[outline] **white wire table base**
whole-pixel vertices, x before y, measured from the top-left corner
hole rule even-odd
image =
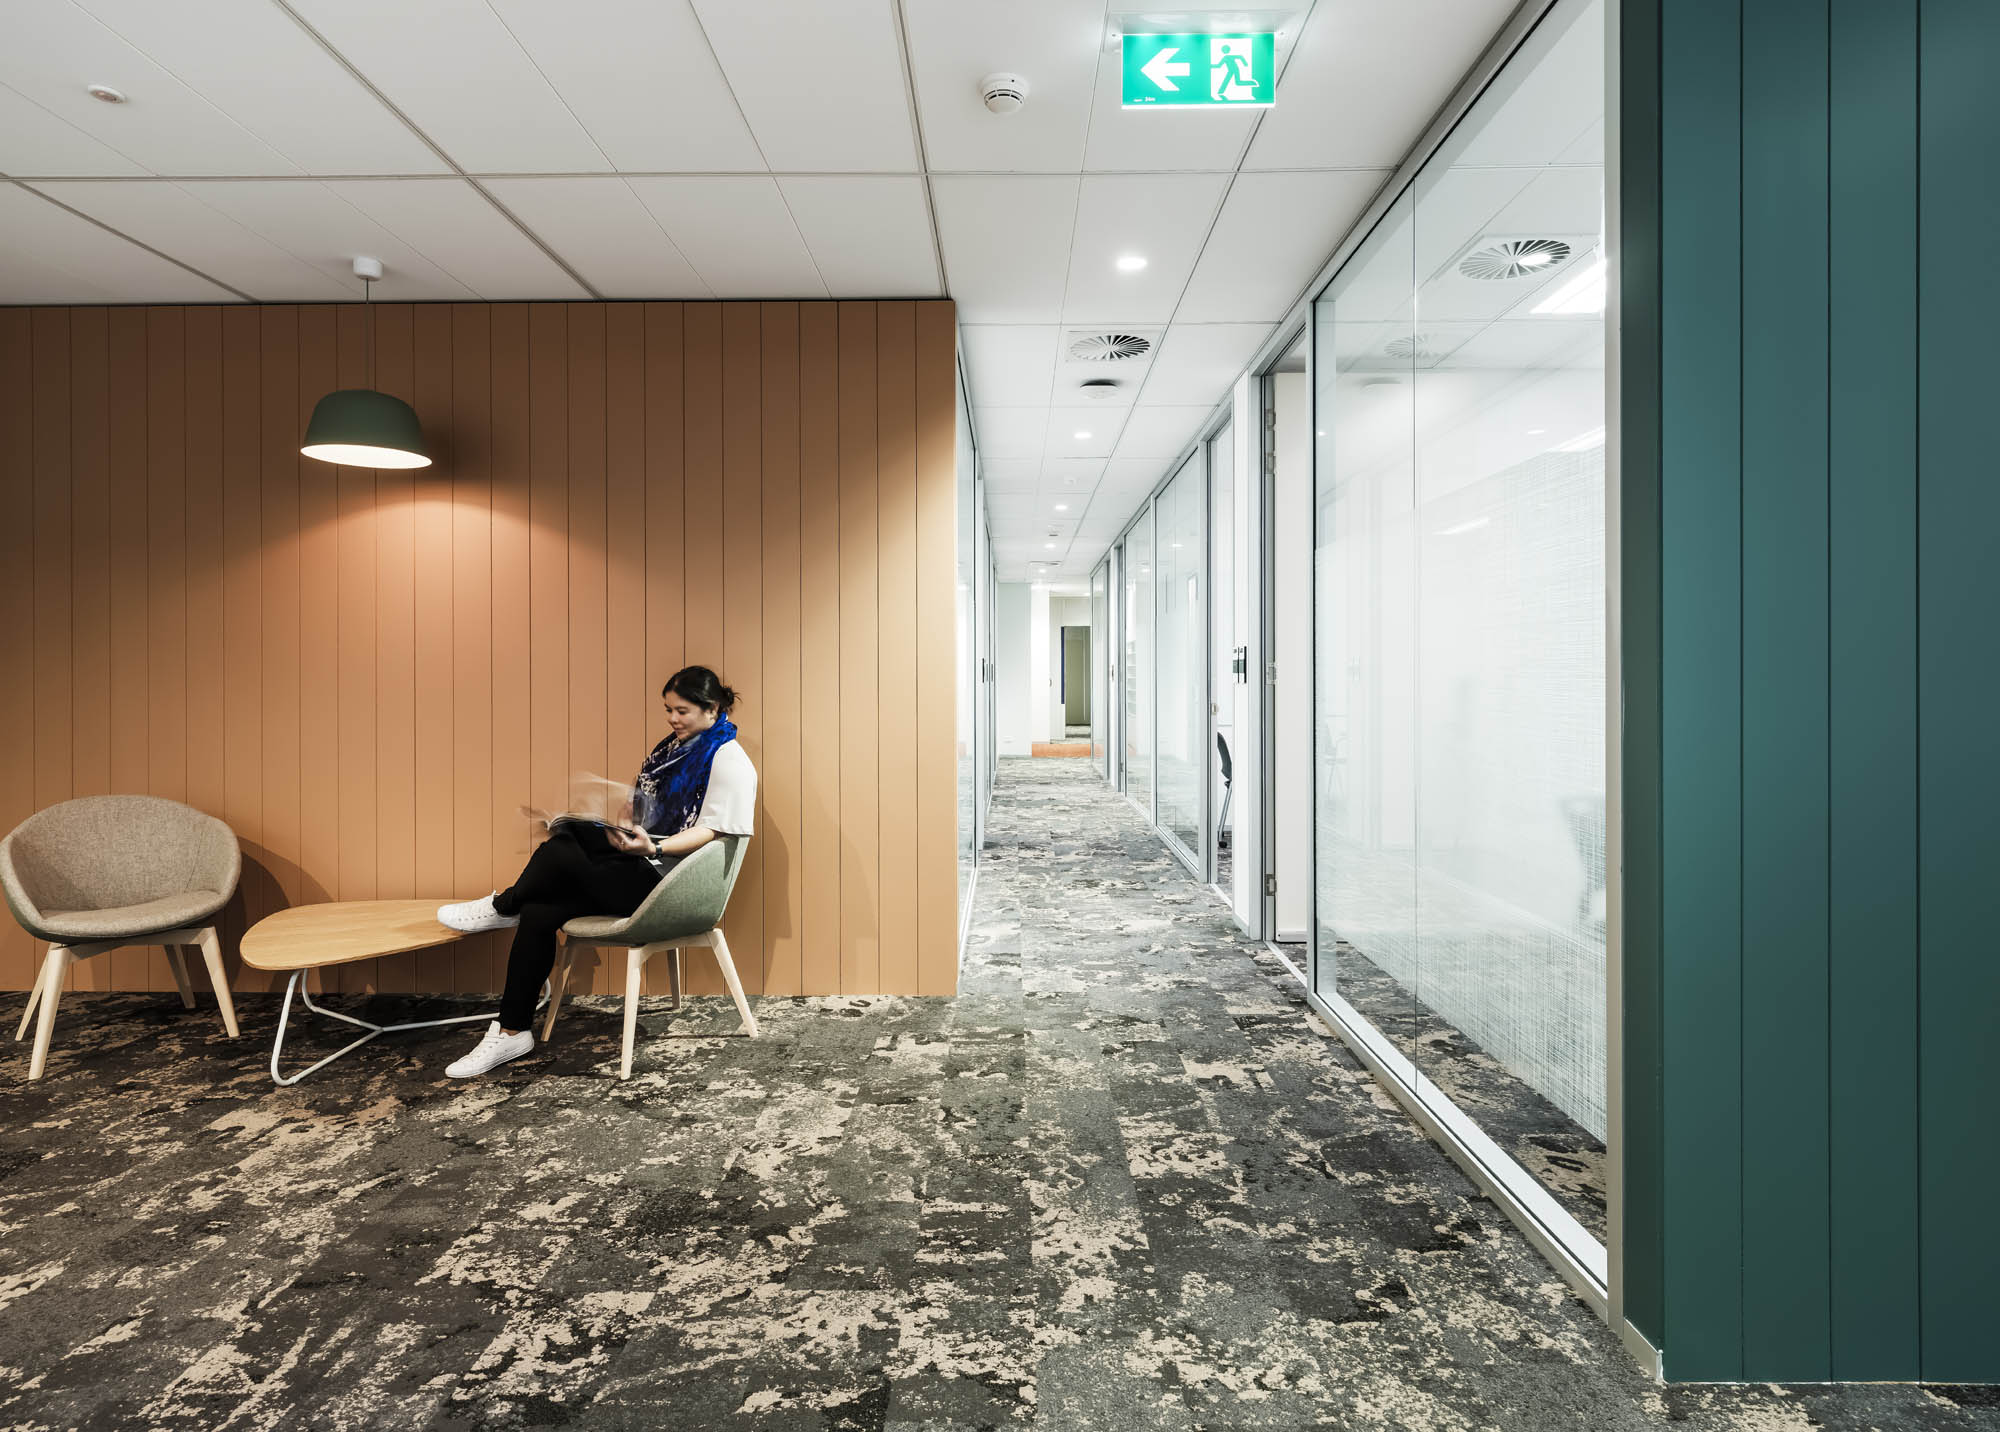
[[[489,1021],[495,1017],[493,1011],[429,1021],[416,1021],[382,1025],[322,1007],[313,1002],[306,984],[307,969],[294,970],[288,981],[270,1064],[273,1081],[280,1086],[289,1086],[385,1033],[444,1026],[468,1022]],[[310,1011],[368,1030],[362,1036],[289,1077],[280,1074],[280,1063],[294,991]]]

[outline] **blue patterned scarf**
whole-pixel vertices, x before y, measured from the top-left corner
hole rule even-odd
[[[646,758],[634,786],[634,817],[640,825],[654,836],[671,836],[693,825],[705,796],[716,750],[736,737],[737,729],[724,714],[708,729],[678,743],[672,736],[662,740]]]

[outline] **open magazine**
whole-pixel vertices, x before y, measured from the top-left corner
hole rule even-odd
[[[610,830],[641,834],[640,827],[632,820],[633,790],[632,785],[579,771],[571,776],[565,810],[553,813],[526,806],[520,808],[531,824],[531,838],[541,826],[552,832],[569,827],[587,839],[603,840],[603,832]]]

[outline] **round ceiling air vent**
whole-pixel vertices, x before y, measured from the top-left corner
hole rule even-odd
[[[1389,357],[1405,360],[1426,360],[1438,357],[1438,351],[1433,344],[1433,336],[1426,333],[1419,333],[1408,336],[1395,338],[1384,345],[1383,352]]]
[[[1149,339],[1135,335],[1120,333],[1104,333],[1084,336],[1071,342],[1068,350],[1071,357],[1083,361],[1115,361],[1139,357],[1150,351],[1152,344]]]
[[[1571,253],[1570,245],[1558,239],[1510,239],[1476,250],[1460,260],[1458,267],[1462,275],[1479,280],[1505,280],[1549,272],[1569,258]]]

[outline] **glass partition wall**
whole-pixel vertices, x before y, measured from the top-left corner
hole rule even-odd
[[[1234,727],[1237,643],[1233,620],[1234,542],[1233,427],[1226,422],[1206,443],[1209,485],[1208,565],[1210,626],[1207,695],[1213,739],[1204,732],[1203,761],[1209,772],[1209,878],[1228,899],[1232,880],[1230,822],[1234,776],[1233,752],[1238,743]]]
[[[1111,771],[1109,762],[1111,714],[1110,702],[1112,653],[1115,649],[1110,636],[1111,571],[1108,559],[1093,570],[1090,593],[1091,658],[1090,669],[1091,697],[1091,761],[1108,779]]]
[[[1393,1049],[1419,1097],[1466,1118],[1510,1164],[1500,1175],[1534,1179],[1552,1236],[1602,1276],[1606,1139],[1604,321],[1602,2],[1557,4],[1315,303],[1315,992],[1350,1009]]]
[[[1121,548],[1120,569],[1124,574],[1123,635],[1125,690],[1122,761],[1125,791],[1150,822],[1154,819],[1153,797],[1154,705],[1154,514],[1150,503],[1128,532]]]
[[[1607,1204],[1606,711],[1604,0],[1556,0],[1435,152],[1419,165],[1312,304],[1301,403],[1311,406],[1310,580],[1282,588],[1311,611],[1308,682],[1277,683],[1247,718],[1234,699],[1236,636],[1215,596],[1230,584],[1233,462],[1223,420],[1145,504],[1093,583],[1093,615],[1114,633],[1109,774],[1192,869],[1213,879],[1230,822],[1221,755],[1237,720],[1262,720],[1262,735],[1309,728],[1310,877],[1309,984],[1315,998],[1377,1067],[1486,1171],[1508,1207],[1603,1290]],[[1247,573],[1270,598],[1274,573]]]
[[[1189,864],[1201,869],[1206,731],[1205,668],[1203,463],[1198,456],[1187,461],[1155,501],[1156,595],[1157,823]]]

